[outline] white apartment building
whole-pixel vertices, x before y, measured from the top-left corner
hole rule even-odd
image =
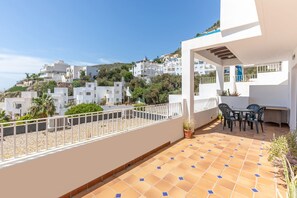
[[[165,60],[163,68],[163,73],[166,74],[164,73],[175,75],[182,75],[182,60],[181,58],[173,57],[174,58],[169,58]],[[211,73],[209,72],[213,72],[216,70],[214,66],[211,65],[206,63],[206,62],[195,59],[194,64],[194,73],[196,74],[203,75]]]
[[[45,64],[41,70],[40,71],[40,77],[45,79],[46,80],[53,80],[59,82],[61,82],[63,78],[63,77],[66,73],[66,69],[70,67],[71,66],[67,64],[63,62],[65,61],[60,60],[56,62],[55,62],[52,64],[51,65]]]
[[[73,94],[75,103],[77,104],[88,103],[98,103],[102,102],[102,100],[106,99],[106,104],[111,105],[118,103],[122,103],[123,97],[124,82],[114,82],[114,86],[97,86],[97,82],[95,81],[96,82],[92,82],[86,83],[86,87],[82,87],[74,88]]]
[[[98,68],[93,66],[71,66],[66,69],[66,73],[62,78],[62,82],[66,82],[71,83],[73,80],[78,79],[79,79],[82,71],[84,71],[86,76],[87,74],[91,79],[95,79],[95,78],[98,74]]]
[[[155,77],[155,76],[163,74],[163,64],[154,63],[150,61],[144,60],[142,61],[136,62],[136,63],[132,68],[130,71],[134,74],[132,75],[136,77],[141,77],[148,78]]]
[[[56,114],[59,115],[64,115],[67,109],[66,106],[67,105],[69,100],[68,93],[68,88],[54,88],[54,93],[51,93],[49,89],[48,91],[48,95],[52,97],[54,101],[56,110]]]
[[[11,115],[14,120],[15,116],[22,116],[26,114],[29,110],[32,105],[32,99],[37,97],[37,92],[33,91],[28,91],[24,92],[21,92],[21,97],[17,98],[5,98],[4,103],[4,109],[7,115]]]

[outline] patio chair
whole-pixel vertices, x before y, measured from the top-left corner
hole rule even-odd
[[[257,133],[259,133],[258,124],[260,123],[262,131],[262,133],[264,132],[263,127],[264,118],[263,120],[264,114],[264,112],[266,108],[267,107],[262,107],[255,113],[249,113],[246,117],[244,124],[244,128],[246,128],[246,122],[250,122],[251,124],[251,129],[253,129],[253,123],[255,123]]]
[[[226,124],[228,124],[228,128],[229,126],[231,133],[233,129],[233,121],[235,125],[236,120],[237,121],[239,121],[239,127],[241,131],[241,121],[238,115],[236,118],[236,114],[234,114],[232,110],[227,104],[223,103],[222,103],[218,105],[219,108],[222,113],[222,114],[224,118],[223,131]]]
[[[247,106],[247,109],[250,109],[254,111],[255,112],[257,112],[260,108],[261,107],[257,104],[251,104]],[[254,113],[250,114],[252,113],[246,113],[244,116],[245,119],[247,116],[251,116],[249,117],[254,116],[256,115]],[[249,125],[250,125],[249,121],[248,124]]]

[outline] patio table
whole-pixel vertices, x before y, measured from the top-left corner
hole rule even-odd
[[[242,121],[243,116],[244,118],[243,113],[251,113],[252,112],[257,113],[255,112],[251,109],[243,108],[235,108],[231,110],[236,114],[237,113],[238,113],[240,121]],[[245,132],[245,127],[244,130]]]

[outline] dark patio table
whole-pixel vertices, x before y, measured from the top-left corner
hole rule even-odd
[[[240,108],[233,108],[232,110],[235,114],[238,113],[239,117],[239,119],[242,121],[243,116],[244,118],[243,113],[247,113],[254,112],[252,109]],[[244,130],[245,132],[245,128],[244,126]]]

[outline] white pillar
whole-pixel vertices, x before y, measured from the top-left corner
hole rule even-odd
[[[183,48],[182,51],[182,88],[183,108],[183,115],[185,118],[190,120],[194,118],[194,52],[188,49]]]
[[[220,93],[218,94],[222,93],[223,90],[224,92],[224,67],[222,66],[216,66],[216,81],[217,89],[217,93]]]
[[[231,88],[230,93],[234,93],[232,92],[236,91],[236,86],[235,88],[236,84],[235,86],[236,80],[236,67],[234,66],[230,66],[229,69],[230,78],[230,82]]]
[[[291,69],[289,82],[290,82],[289,92],[290,94],[289,98],[290,106],[290,129],[293,130],[291,131],[296,130],[297,110],[297,106],[296,108],[297,102],[297,68],[296,68],[297,66],[294,66],[296,67]]]

